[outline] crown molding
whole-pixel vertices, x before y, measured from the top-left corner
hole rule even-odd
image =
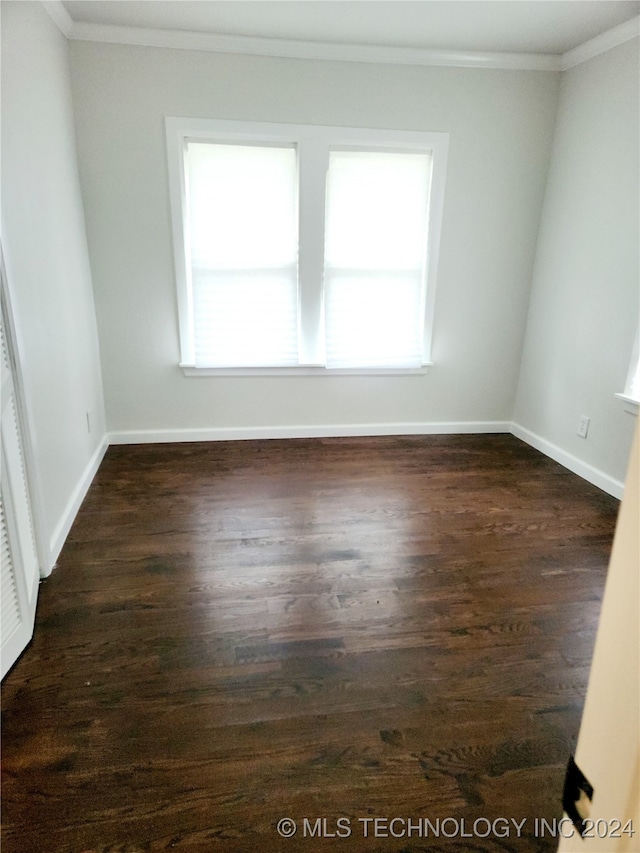
[[[65,37],[69,39],[73,38],[73,34],[75,23],[60,0],[41,0],[41,4]]]
[[[67,39],[130,45],[287,58],[404,65],[543,71],[564,71],[640,35],[640,15],[584,43],[562,55],[504,52],[446,51],[386,46],[345,44],[225,35],[210,33],[97,24],[73,21],[61,0],[41,0],[42,5]]]
[[[101,25],[76,22],[73,26],[72,39],[144,46],[290,58],[389,64],[554,71],[559,70],[560,57],[555,55],[508,53],[504,52],[488,53],[464,51],[436,51],[424,49],[332,43],[222,35],[184,31]]]
[[[560,68],[564,71],[595,57],[634,38],[640,36],[640,15],[629,20],[595,37],[562,55]]]

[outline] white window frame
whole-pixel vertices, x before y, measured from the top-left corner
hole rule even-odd
[[[623,402],[624,409],[631,414],[637,415],[640,407],[640,398],[637,378],[640,373],[640,325],[635,337],[630,363],[626,379],[624,392],[614,395]]]
[[[430,365],[439,249],[441,233],[449,133],[216,120],[175,117],[166,117],[165,121],[181,354],[180,366],[186,376],[217,376],[387,374],[424,374]],[[188,246],[189,232],[186,196],[186,149],[188,141],[245,144],[279,144],[294,145],[298,155],[300,207],[299,214],[299,323],[300,365],[289,367],[239,368],[195,367],[193,336],[193,307]],[[339,148],[367,151],[429,152],[433,157],[425,279],[424,322],[422,368],[327,368],[324,363],[323,284],[325,214],[325,186],[330,150]]]

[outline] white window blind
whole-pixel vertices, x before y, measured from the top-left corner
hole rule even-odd
[[[422,364],[424,317],[424,286],[432,157],[429,153],[330,151],[328,172],[324,268],[325,322],[327,367],[418,367]]]
[[[298,364],[297,187],[296,149],[291,146],[232,145],[190,141],[187,145],[187,205],[193,311],[195,364],[199,367],[285,366]]]

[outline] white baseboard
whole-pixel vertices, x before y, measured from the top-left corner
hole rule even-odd
[[[453,422],[350,424],[300,426],[243,427],[164,430],[118,431],[110,433],[108,437],[110,444],[123,444],[222,441],[262,439],[313,438],[371,436],[400,435],[459,434],[488,433],[508,433],[512,430],[510,422],[496,421],[481,422]]]
[[[90,459],[69,500],[61,518],[55,528],[49,542],[49,553],[47,563],[43,568],[42,575],[46,576],[50,574],[54,567],[80,507],[106,452],[109,445],[108,437],[106,434]]]
[[[624,491],[624,483],[608,475],[602,471],[587,463],[520,425],[512,422],[511,429],[512,434],[560,464],[564,467],[616,498],[621,499]]]
[[[88,463],[68,502],[67,506],[50,539],[48,564],[44,567],[43,576],[50,574],[60,553],[83,500],[110,444],[132,444],[269,439],[410,435],[510,433],[607,493],[620,499],[624,490],[623,482],[615,479],[518,424],[504,421],[428,422],[291,426],[122,431],[111,432],[105,436]]]

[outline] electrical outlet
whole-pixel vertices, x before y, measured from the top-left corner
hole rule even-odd
[[[590,422],[590,418],[583,415],[580,419],[577,431],[578,436],[585,438],[587,437]]]

